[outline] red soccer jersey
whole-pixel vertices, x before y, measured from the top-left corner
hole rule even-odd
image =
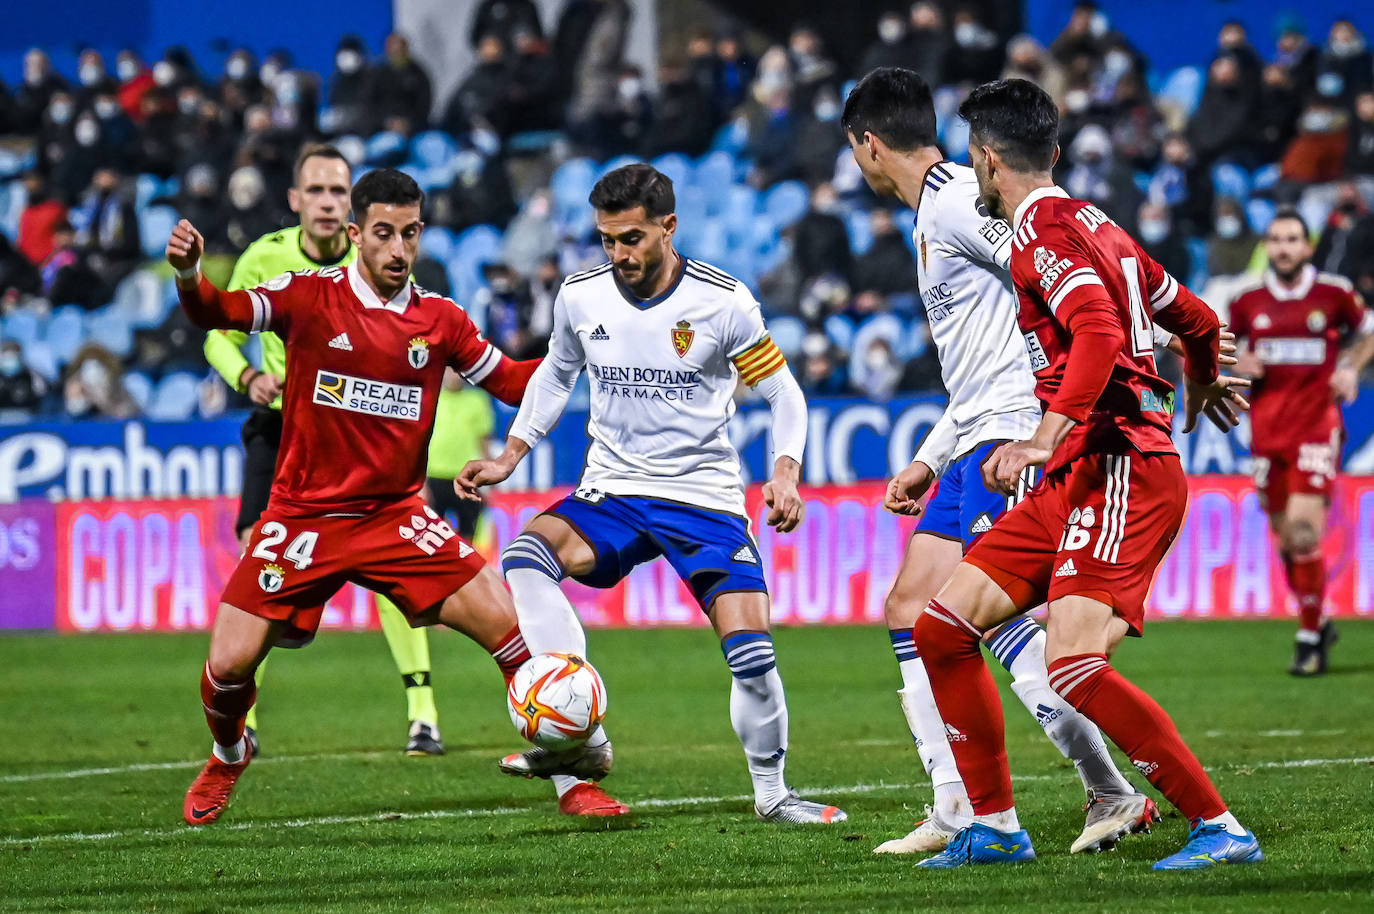
[[[1112,304],[1112,318],[1125,334],[1120,351],[1100,353],[1100,358],[1113,360],[1110,378],[1085,419],[1070,434],[1046,466],[1047,473],[1067,464],[1084,453],[1119,454],[1131,449],[1147,455],[1176,453],[1171,437],[1174,389],[1156,373],[1153,324],[1165,309],[1199,326],[1217,323],[1199,300],[1178,283],[1123,230],[1089,202],[1072,199],[1059,187],[1041,188],[1029,195],[1016,212],[1011,272],[1019,297],[1019,322],[1030,350],[1037,381],[1037,395],[1048,409],[1063,383],[1076,310],[1100,300],[1104,291]],[[1201,373],[1215,375],[1215,360],[1211,366],[1197,366]]]
[[[1265,374],[1253,384],[1250,397],[1253,451],[1265,454],[1295,453],[1302,443],[1328,442],[1342,425],[1340,409],[1329,386],[1343,341],[1354,331],[1374,332],[1374,318],[1346,279],[1322,273],[1309,264],[1303,271],[1295,289],[1283,289],[1269,271],[1261,285],[1240,295],[1232,304],[1230,324],[1237,337],[1245,340],[1263,365]]]
[[[253,331],[271,329],[285,340],[288,365],[283,401],[283,435],[268,509],[294,514],[364,514],[417,492],[424,480],[428,446],[445,366],[452,366],[474,384],[483,381],[499,364],[502,354],[483,338],[463,309],[451,300],[410,284],[391,300],[384,303],[363,280],[355,266],[284,274],[247,292],[253,306]]]

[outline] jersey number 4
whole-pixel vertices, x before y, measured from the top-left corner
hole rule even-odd
[[[1137,258],[1127,257],[1121,259],[1121,265],[1127,290],[1131,327],[1132,356],[1139,357],[1154,354],[1154,335],[1152,318],[1145,304],[1142,292]]]
[[[283,558],[293,563],[298,570],[306,569],[313,561],[313,554],[318,538],[318,533],[314,531],[303,531],[291,540],[282,554]],[[263,538],[253,550],[253,556],[270,562],[277,560],[277,554],[273,549],[289,535],[285,525],[275,521],[270,521],[262,525],[261,531]]]

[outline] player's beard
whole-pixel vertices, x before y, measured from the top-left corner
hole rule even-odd
[[[1306,261],[1299,260],[1288,270],[1281,269],[1271,259],[1270,265],[1275,274],[1280,281],[1286,284],[1292,284],[1301,273],[1306,265]]]

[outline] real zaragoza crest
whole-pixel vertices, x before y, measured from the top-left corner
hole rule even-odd
[[[692,344],[696,332],[690,328],[690,322],[680,319],[675,328],[671,329],[671,340],[677,354],[680,358],[685,357]]]
[[[409,363],[416,369],[421,369],[427,364],[429,356],[428,341],[423,338],[414,338],[409,341],[408,358]]]

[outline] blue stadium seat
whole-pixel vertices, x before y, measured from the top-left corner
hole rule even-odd
[[[717,222],[709,216],[711,202],[719,195],[697,186],[686,185],[676,191],[676,207],[679,223],[690,222]]]
[[[969,130],[968,123],[961,118],[954,118],[947,125],[943,133],[943,140],[944,146],[948,151],[949,158],[957,164],[969,164],[968,148]]]
[[[548,152],[565,136],[561,130],[532,130],[516,133],[508,138],[505,145],[506,151],[512,155],[530,155]]]
[[[350,134],[337,137],[332,142],[353,168],[357,168],[364,162],[367,152],[365,141],[361,137]]]
[[[426,168],[440,168],[448,165],[458,151],[457,143],[446,133],[435,129],[418,133],[411,142],[410,148],[412,157]]]
[[[698,159],[693,169],[691,182],[694,186],[705,189],[717,195],[722,189],[733,185],[736,165],[734,156],[730,152],[718,150],[707,153]]]
[[[20,344],[21,348],[27,349],[32,343],[39,339],[44,328],[44,322],[37,313],[27,308],[19,308],[6,315],[0,323],[0,337],[14,340]]]
[[[716,192],[708,197],[709,201],[718,205],[717,215],[723,219],[732,232],[741,233],[747,229],[757,215],[759,194],[753,187],[746,184],[730,185],[724,192]]]
[[[720,151],[731,155],[740,153],[748,144],[748,124],[743,118],[736,118],[717,129],[710,147],[712,151]]]
[[[656,158],[650,163],[654,168],[668,177],[673,183],[676,189],[681,189],[691,180],[693,173],[693,166],[691,160],[686,155],[679,153],[667,153]]]
[[[809,194],[805,184],[796,180],[782,181],[764,193],[764,210],[779,226],[788,227],[803,216],[809,207]]]
[[[1204,238],[1192,237],[1187,239],[1186,245],[1189,253],[1192,268],[1188,277],[1184,280],[1186,285],[1194,289],[1201,289],[1208,279],[1208,254],[1207,243]]]
[[[1220,196],[1230,196],[1241,202],[1246,201],[1250,195],[1250,175],[1245,169],[1232,163],[1224,162],[1216,164],[1213,168],[1211,176],[1216,194]]]
[[[454,233],[448,228],[441,226],[425,227],[421,239],[420,249],[430,256],[441,261],[447,262],[452,255],[455,241]]]
[[[797,317],[786,315],[769,319],[768,324],[769,333],[776,344],[787,358],[792,359],[801,352],[802,343],[807,334],[807,329],[805,323]]]
[[[378,167],[393,165],[403,161],[406,151],[406,142],[403,136],[393,131],[382,131],[365,140],[365,156],[364,160],[367,164]]]
[[[854,255],[859,256],[865,254],[871,249],[874,238],[871,213],[867,210],[856,208],[848,213],[845,219],[848,231],[851,251]]]
[[[124,376],[124,387],[141,412],[146,412],[154,392],[154,384],[147,374],[137,371],[131,371]]]
[[[55,383],[59,377],[62,363],[57,358],[50,345],[46,341],[39,339],[29,344],[24,347],[23,356],[27,365],[50,383]]]
[[[26,203],[27,195],[21,183],[15,179],[0,184],[0,229],[9,239],[16,239],[18,234],[18,228],[21,215]]]
[[[1255,170],[1252,176],[1252,192],[1258,192],[1271,189],[1278,184],[1282,175],[1280,163],[1271,163]]]
[[[195,376],[185,372],[175,372],[164,377],[152,393],[145,412],[149,419],[161,421],[182,421],[191,418],[196,411],[199,400],[198,388],[200,380]]]
[[[1173,71],[1165,78],[1156,98],[1156,102],[1168,102],[1173,104],[1186,116],[1190,116],[1196,109],[1202,94],[1204,79],[1201,69],[1194,66],[1183,66]]]
[[[922,317],[915,317],[906,321],[899,341],[895,349],[895,353],[901,360],[909,360],[923,355],[930,346],[930,340],[927,329],[927,322]]]
[[[634,164],[642,162],[642,159],[635,156],[627,155],[620,155],[600,164],[596,171],[596,179],[598,180],[610,172],[627,165]]]
[[[81,309],[74,305],[66,305],[56,309],[45,330],[44,339],[51,348],[54,356],[60,364],[68,363],[86,341],[84,322]]]
[[[1270,200],[1256,197],[1249,200],[1245,205],[1246,217],[1253,231],[1260,233],[1266,231],[1277,210],[1276,205]]]
[[[157,176],[150,174],[139,174],[135,181],[135,197],[134,201],[136,210],[146,207],[156,197],[160,190],[161,183]]]
[[[577,237],[580,233],[568,230],[586,221],[587,199],[596,180],[596,164],[589,158],[582,157],[568,160],[557,167],[550,178],[550,189],[554,199],[555,220],[565,233]]]
[[[868,317],[857,328],[848,348],[852,357],[862,358],[874,339],[886,339],[894,354],[898,354],[902,344],[906,329],[901,319],[889,313],[884,313]]]
[[[159,259],[163,256],[169,237],[179,218],[177,211],[171,206],[159,205],[145,208],[138,215],[141,247],[144,255],[150,259]]]
[[[855,333],[854,323],[848,317],[838,314],[831,314],[824,322],[823,327],[826,334],[837,347],[850,352]]]
[[[132,352],[134,343],[133,330],[128,319],[117,305],[110,304],[92,314],[87,322],[87,333],[90,339],[99,343],[121,359],[127,358]]]

